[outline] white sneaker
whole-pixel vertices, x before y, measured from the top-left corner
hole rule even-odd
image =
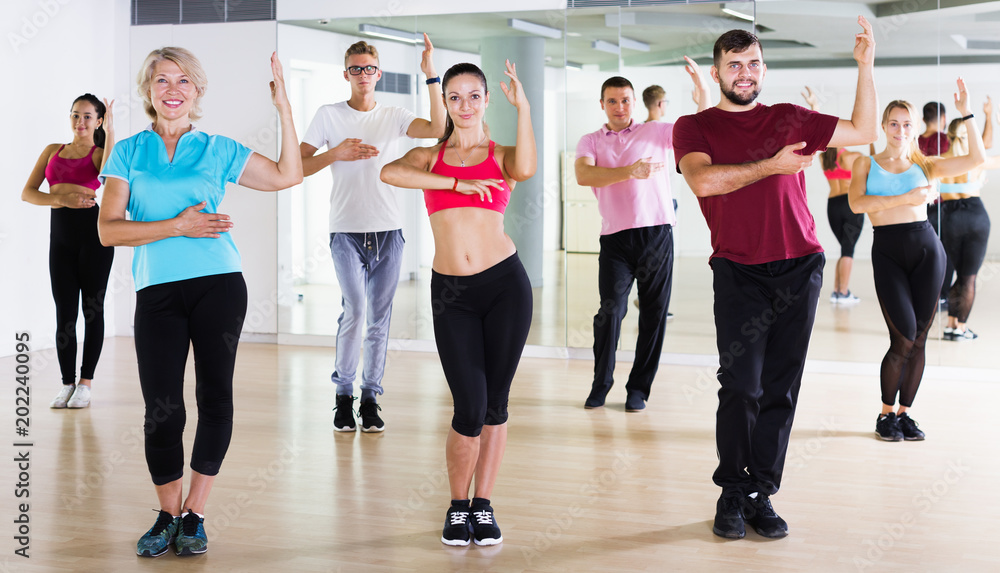
[[[90,387],[81,384],[76,386],[76,389],[71,397],[66,404],[66,407],[71,408],[84,408],[90,406],[91,396],[91,392]]]
[[[75,385],[71,384],[69,385],[63,385],[59,393],[50,403],[50,408],[59,409],[67,407],[67,402],[73,394],[75,389]]]
[[[839,295],[838,304],[854,304],[860,302],[860,299],[849,291],[845,294]]]

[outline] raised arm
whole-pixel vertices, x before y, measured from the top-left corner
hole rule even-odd
[[[820,106],[819,97],[809,86],[805,86],[805,91],[801,93],[807,104],[812,111],[819,111]]]
[[[841,147],[867,144],[875,141],[878,137],[878,105],[874,79],[874,54],[875,42],[871,24],[862,16],[858,16],[858,23],[863,27],[863,32],[857,34],[853,55],[858,63],[858,80],[854,107],[850,121],[840,119],[828,146]]]
[[[98,221],[98,230],[101,242],[104,246],[139,246],[170,237],[184,236],[192,238],[219,238],[221,233],[229,231],[233,226],[228,215],[199,212],[206,206],[205,202],[186,208],[174,218],[147,222],[126,220],[126,213],[130,192],[128,182],[115,177],[107,177],[103,199]]]
[[[711,106],[710,97],[709,84],[702,73],[698,64],[687,56],[683,56],[686,63],[685,70],[691,78],[694,85],[692,93],[692,98],[697,106],[697,112],[701,112]]]
[[[430,122],[422,118],[417,118],[413,120],[407,130],[407,136],[411,138],[431,138],[436,139],[443,136],[445,128],[447,114],[442,93],[442,83],[438,81],[426,86],[430,101]],[[433,61],[433,46],[427,34],[424,32],[424,48],[422,55],[420,67],[426,79],[437,77]]]
[[[980,135],[976,121],[974,117],[965,121],[968,137],[969,151],[968,155],[944,157],[935,157],[930,159],[929,178],[951,177],[967,173],[983,164],[986,159],[984,143]],[[957,83],[958,90],[954,95],[956,108],[961,117],[971,115],[969,103],[969,95],[963,78],[958,78]]]
[[[500,189],[504,181],[499,179],[469,180],[460,180],[456,178],[429,172],[436,155],[436,146],[428,148],[422,147],[413,148],[402,157],[385,165],[380,172],[380,179],[387,184],[402,188],[450,190],[469,195],[479,195],[481,199],[492,201],[490,187]]]
[[[113,110],[114,100],[108,101],[105,97],[104,101],[105,107],[105,116],[102,125],[105,132],[105,138],[104,147],[101,154],[100,162],[97,166],[99,173],[104,167],[111,155],[115,142],[115,135],[113,117]]]
[[[727,164],[713,165],[710,156],[701,152],[686,153],[679,161],[679,166],[685,180],[697,197],[704,197],[728,194],[772,175],[781,174],[795,174],[809,166],[813,160],[813,155],[799,155],[793,152],[805,148],[806,142],[800,142],[783,147],[773,157],[758,161],[739,164]]]
[[[505,150],[503,161],[504,170],[509,178],[515,181],[523,181],[533,176],[537,168],[537,154],[533,129],[531,121],[530,105],[523,90],[523,87],[516,74],[516,66],[506,59],[505,66],[505,75],[510,78],[510,86],[500,81],[500,87],[507,99],[517,110],[517,129],[516,142],[514,148]]]
[[[917,206],[934,201],[938,194],[931,186],[924,186],[913,189],[904,194],[892,196],[867,195],[867,180],[873,158],[862,156],[853,163],[852,177],[848,192],[849,205],[854,213],[871,213],[906,205]]]
[[[993,144],[993,122],[995,111],[994,105],[991,98],[988,95],[986,101],[984,104],[984,125],[982,137],[985,150],[991,149]]]
[[[278,110],[281,128],[281,147],[278,161],[275,162],[257,153],[252,155],[239,181],[241,185],[261,191],[275,191],[287,188],[301,183],[303,176],[302,160],[298,146],[298,141],[292,118],[291,107],[286,93],[282,67],[276,53],[272,53],[271,64],[273,79],[270,83],[272,102]]]

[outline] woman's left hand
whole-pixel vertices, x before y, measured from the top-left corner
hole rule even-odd
[[[273,79],[270,84],[273,105],[280,109],[289,107],[289,102],[285,88],[285,84],[283,76],[283,69],[279,59],[277,57],[276,52],[273,52],[271,58],[271,64]]]
[[[509,87],[504,82],[500,82],[501,89],[511,104],[519,108],[523,105],[527,105],[528,102],[521,83],[516,74],[516,66],[507,59],[504,64],[506,65],[505,75],[510,78]]]
[[[969,96],[965,82],[963,78],[959,77],[957,80],[957,86],[958,90],[954,95],[955,106],[961,116],[966,116],[971,114],[971,111],[969,107]]]
[[[109,100],[104,97],[103,102],[105,105],[106,109],[102,125],[106,133],[110,134],[114,134],[113,111],[114,100]]]

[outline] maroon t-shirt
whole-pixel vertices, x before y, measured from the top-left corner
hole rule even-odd
[[[950,141],[946,133],[942,132],[935,132],[935,134],[927,137],[923,136],[918,136],[918,146],[921,152],[926,156],[936,156],[947,152],[950,147]]]
[[[800,257],[824,251],[816,237],[814,220],[808,208],[804,172],[791,175],[773,175],[727,194],[698,199],[710,230],[714,257],[722,257],[740,264],[758,264]],[[793,104],[777,104],[773,106],[759,104],[753,110],[742,112],[729,112],[713,107],[696,114],[678,118],[673,133],[675,160],[680,174],[680,159],[690,152],[706,153],[715,165],[748,163],[772,157],[784,146],[804,141],[807,146],[797,153],[807,155],[827,147],[838,122],[838,117],[817,113]]]

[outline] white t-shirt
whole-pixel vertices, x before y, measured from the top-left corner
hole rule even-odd
[[[398,201],[399,190],[380,181],[380,171],[384,165],[400,157],[399,143],[416,116],[406,108],[383,106],[377,103],[371,111],[363,112],[353,109],[345,101],[320,107],[306,132],[302,141],[319,149],[323,147],[334,148],[347,138],[360,138],[363,143],[375,146],[380,154],[374,158],[352,161],[337,161],[330,165],[333,176],[333,186],[331,194],[330,232],[376,232],[401,229],[402,221]]]

